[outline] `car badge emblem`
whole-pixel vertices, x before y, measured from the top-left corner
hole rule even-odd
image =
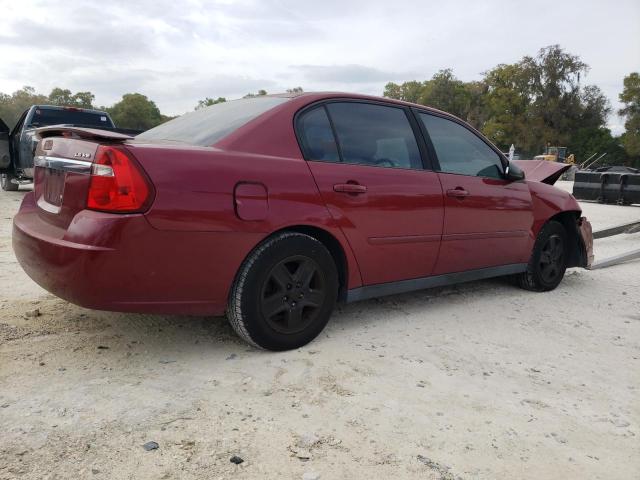
[[[90,153],[76,152],[74,155],[74,157],[85,158],[90,158],[91,156],[91,154]]]

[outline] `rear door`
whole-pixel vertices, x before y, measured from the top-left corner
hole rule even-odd
[[[4,121],[0,118],[0,173],[7,173],[11,170],[10,141],[9,139],[10,135],[10,130]]]
[[[445,117],[423,112],[416,113],[423,126],[438,163],[439,177],[444,193],[444,220],[442,244],[435,274],[441,274],[527,262],[532,246],[531,230],[533,222],[531,194],[525,181],[506,181],[503,172],[504,166],[498,153],[473,131],[464,125]]]
[[[385,104],[343,101],[332,101],[308,109],[298,116],[296,127],[304,153],[322,196],[331,214],[338,222],[348,240],[357,260],[365,286],[427,276],[431,274],[437,258],[440,241],[443,217],[442,189],[436,173],[424,168],[420,136],[416,137],[417,124],[407,109]]]

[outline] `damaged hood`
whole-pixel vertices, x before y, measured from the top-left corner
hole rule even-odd
[[[542,160],[513,160],[513,162],[525,172],[525,179],[528,180],[536,181],[552,185],[558,180],[563,173],[573,166],[568,164],[553,162]]]

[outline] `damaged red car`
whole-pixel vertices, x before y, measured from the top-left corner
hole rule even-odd
[[[566,165],[537,161],[510,161],[482,135],[457,117],[430,108],[383,98],[337,93],[307,93],[258,97],[222,103],[184,115],[134,137],[96,129],[55,126],[40,129],[35,161],[35,189],[26,195],[14,221],[13,244],[19,262],[30,277],[47,290],[68,301],[88,308],[130,312],[218,315],[226,313],[235,331],[252,345],[273,350],[295,349],[314,339],[326,325],[337,302],[346,302],[497,276],[514,276],[521,287],[536,291],[550,291],[560,283],[567,267],[587,267],[592,260],[590,228],[573,196],[552,186]]]

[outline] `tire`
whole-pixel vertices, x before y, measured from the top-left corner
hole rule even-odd
[[[0,185],[3,191],[19,191],[19,185],[10,181],[16,177],[10,173],[5,174],[0,174]]]
[[[267,239],[253,250],[240,267],[230,293],[227,316],[236,333],[251,345],[268,350],[280,351],[298,348],[310,342],[323,330],[331,315],[337,300],[339,285],[337,270],[332,256],[322,243],[310,236],[295,232],[284,232]]]
[[[546,223],[540,231],[536,240],[529,263],[525,272],[517,276],[519,286],[527,290],[540,292],[554,290],[563,279],[566,269],[568,244],[566,231],[562,224],[553,220]]]

